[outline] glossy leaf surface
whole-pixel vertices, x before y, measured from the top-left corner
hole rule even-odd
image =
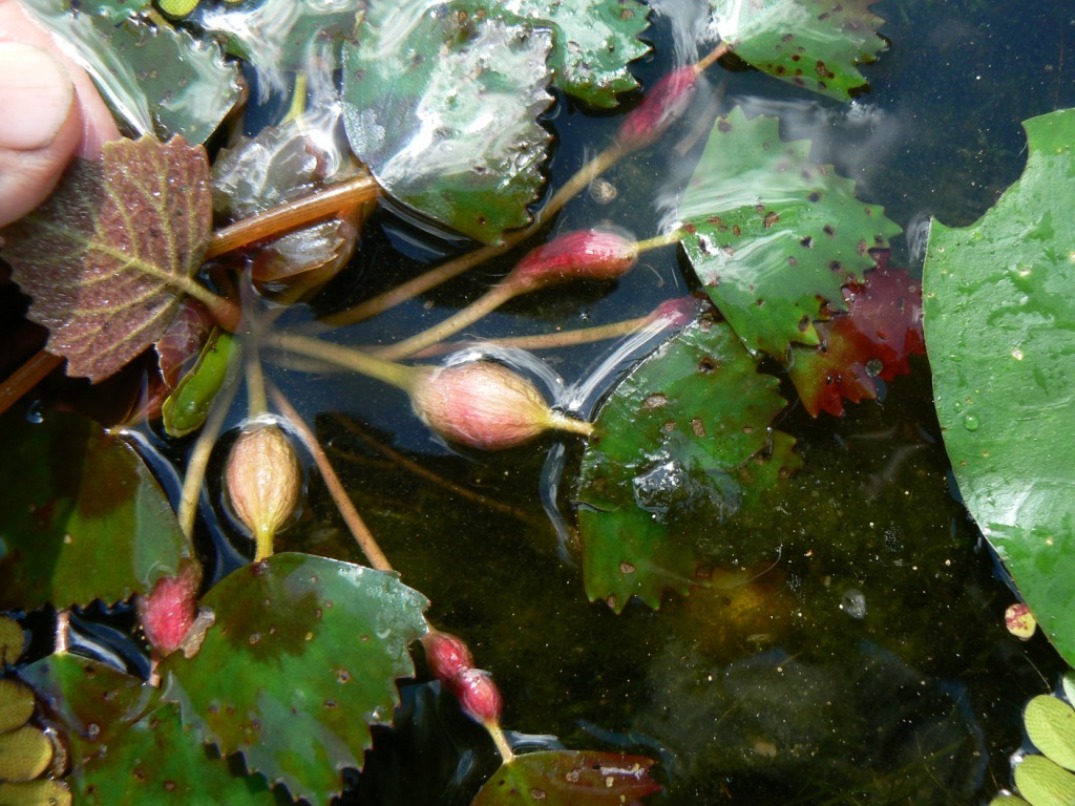
[[[1065,110],[1025,121],[1030,153],[1023,175],[980,220],[965,228],[949,228],[935,221],[930,234],[924,278],[925,332],[933,379],[936,409],[959,488],[968,509],[1012,575],[1016,586],[1040,625],[1069,664],[1075,664],[1075,500],[1075,453],[1070,449],[1075,411],[1075,234],[1069,225],[1075,212],[1075,110]]]
[[[0,419],[0,443],[4,444],[5,462],[0,488],[0,542],[5,547],[0,559],[0,610],[37,608],[47,603],[60,607],[88,604],[96,598],[111,604],[151,589],[158,579],[175,574],[189,551],[168,502],[152,475],[133,449],[122,440],[105,434],[101,427],[84,418],[50,411],[42,424],[29,423],[14,410]]]
[[[790,343],[819,344],[813,321],[825,317],[825,308],[845,310],[841,287],[874,266],[870,249],[887,247],[887,239],[900,231],[879,206],[864,204],[854,197],[854,182],[836,175],[832,167],[809,162],[809,141],[781,142],[778,118],[765,116],[748,119],[738,106],[715,125],[681,202],[679,217],[687,233],[682,242],[697,277],[750,352],[763,351],[783,361]]]
[[[227,761],[213,755],[180,720],[176,705],[161,702],[160,690],[150,687],[140,679],[96,661],[65,653],[48,657],[20,670],[20,676],[34,689],[48,717],[58,726],[69,752],[69,773],[66,779],[78,796],[78,802],[91,804],[215,802],[241,804],[276,802],[264,781],[258,777],[231,774]]]
[[[210,590],[199,604],[214,611],[216,621],[193,659],[174,654],[162,663],[162,677],[169,678],[167,697],[181,702],[184,723],[197,726],[205,739],[216,744],[225,755],[241,751],[248,769],[285,784],[295,796],[322,803],[341,790],[343,767],[361,768],[371,741],[370,724],[387,723],[398,700],[395,679],[414,675],[407,647],[427,630],[421,613],[427,601],[392,575],[340,561],[286,552],[234,572]]]
[[[644,757],[593,751],[542,751],[517,756],[503,766],[484,784],[471,806],[507,806],[538,803],[554,806],[617,806],[621,804],[642,804],[642,799],[661,790],[661,786],[647,775],[653,760]]]
[[[344,101],[346,130],[353,149],[384,189],[402,203],[439,222],[483,242],[498,242],[504,230],[525,225],[531,220],[526,206],[535,200],[543,181],[539,168],[546,158],[550,135],[536,120],[553,100],[546,90],[550,77],[546,62],[551,46],[551,33],[505,12],[490,13],[482,3],[458,0],[434,7],[420,0],[378,0],[369,7],[360,43],[344,45]]]
[[[512,12],[553,29],[553,48],[549,63],[554,71],[553,84],[578,99],[598,107],[614,107],[617,102],[617,95],[637,88],[638,84],[627,68],[628,63],[644,55],[650,49],[639,38],[648,26],[648,10],[643,4],[632,0],[577,0],[573,2],[550,3],[543,0],[506,0],[503,6]]]
[[[864,89],[868,82],[858,69],[859,64],[873,62],[887,46],[877,31],[884,21],[870,12],[869,8],[875,0],[710,0],[711,23],[723,41],[728,43],[737,56],[762,71],[802,88],[839,100],[850,100],[852,91]]]
[[[194,366],[186,373],[163,403],[161,411],[164,428],[168,435],[176,438],[184,436],[197,430],[203,425],[218,394],[237,364],[241,352],[240,345],[232,335],[218,328],[204,345]]]
[[[68,0],[24,0],[24,4],[49,28],[70,43],[116,114],[140,135],[155,134],[164,141],[177,134],[194,143],[205,142],[242,95],[237,65],[225,61],[219,46],[210,41],[197,40],[187,32],[165,24],[150,24],[145,20],[127,19],[117,26],[114,13],[100,15],[73,11]]]
[[[183,287],[198,270],[212,229],[207,161],[204,150],[176,137],[165,145],[148,137],[137,141],[119,140],[105,144],[100,162],[76,161],[51,197],[33,213],[1,231],[6,243],[0,255],[13,266],[13,278],[33,300],[28,317],[49,329],[48,351],[68,359],[68,375],[84,376],[95,382],[113,374],[159,339],[176,312]]]
[[[577,495],[586,592],[590,599],[604,599],[619,612],[635,594],[651,607],[658,607],[664,590],[684,591],[699,580],[696,573],[703,560],[698,546],[720,525],[731,520],[753,493],[737,471],[769,443],[768,426],[785,402],[776,392],[777,378],[757,373],[755,363],[726,324],[703,318],[661,346],[620,382],[598,413],[594,434],[584,456]]]

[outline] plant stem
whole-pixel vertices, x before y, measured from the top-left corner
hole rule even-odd
[[[639,253],[673,244],[678,244],[685,234],[684,230],[674,230],[668,233],[651,237],[642,241],[637,242],[636,247]]]
[[[248,418],[254,419],[268,412],[264,374],[257,347],[256,340],[251,340],[248,344],[244,359],[244,369],[248,402]]]
[[[336,364],[382,381],[401,389],[409,394],[420,374],[426,371],[424,368],[404,366],[372,355],[368,353],[306,336],[287,334],[276,334],[265,338],[265,344],[291,352]]]
[[[327,488],[342,517],[371,566],[380,571],[389,572],[393,570],[391,565],[350,499],[332,465],[316,437],[298,413],[278,388],[271,386],[269,392],[275,407],[282,412],[301,439],[313,458],[321,474]]]
[[[288,231],[359,205],[376,198],[381,192],[375,180],[368,175],[363,174],[301,198],[281,204],[237,222],[214,232],[204,258],[208,260],[221,254],[243,247],[260,240],[278,236]]]
[[[694,64],[696,71],[700,74],[711,66],[730,51],[729,45],[725,42],[721,42],[711,52]]]
[[[507,764],[513,760],[515,756],[503,732],[498,723],[494,722],[485,722],[483,725],[493,740],[502,759],[503,763]]]
[[[63,358],[49,353],[45,349],[41,349],[20,366],[17,370],[0,384],[0,414],[4,413],[16,402],[64,362]]]

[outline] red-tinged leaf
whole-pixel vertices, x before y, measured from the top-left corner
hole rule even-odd
[[[649,776],[648,771],[654,762],[646,757],[592,751],[545,751],[518,756],[503,765],[484,785],[471,806],[503,806],[538,803],[549,806],[610,806],[624,804],[642,804],[642,799],[661,790],[661,786]]]
[[[211,209],[207,158],[203,149],[175,136],[167,145],[146,136],[137,141],[121,140],[105,144],[100,161],[75,161],[56,191],[37,211],[1,231],[5,246],[0,254],[13,266],[13,278],[33,300],[28,317],[50,329],[47,350],[68,359],[68,374],[87,377],[94,383],[115,373],[159,338],[174,315],[182,293],[191,291],[211,232]]]
[[[848,283],[843,292],[849,311],[845,314],[837,314],[830,321],[815,323],[823,342],[816,348],[793,348],[789,374],[808,412],[815,417],[823,410],[835,416],[843,415],[843,400],[857,402],[878,397],[876,378],[886,381],[910,372],[909,356],[924,353],[921,287],[903,269],[887,269],[887,253],[882,253],[878,268],[868,273],[863,283]]]

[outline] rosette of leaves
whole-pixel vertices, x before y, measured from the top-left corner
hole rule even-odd
[[[858,69],[859,64],[874,62],[888,44],[877,32],[883,20],[870,12],[869,8],[875,0],[710,0],[710,30],[714,31],[736,56],[759,70],[794,85],[844,102],[868,86],[867,80]]]
[[[863,203],[854,196],[854,182],[835,174],[832,166],[809,162],[810,141],[782,142],[777,118],[762,115],[749,120],[739,106],[717,121],[681,201],[678,214],[685,235],[681,243],[702,286],[751,353],[765,352],[783,362],[792,343],[816,345],[821,341],[813,321],[826,318],[829,312],[847,310],[841,288],[876,265],[870,250],[887,247],[889,239],[901,229],[883,215],[882,207]]]
[[[1067,224],[1075,214],[1075,110],[1063,110],[1025,121],[1029,150],[1025,172],[981,219],[965,228],[950,228],[934,220],[930,233],[923,279],[926,346],[932,371],[935,407],[963,501],[1011,575],[1021,596],[1050,640],[1069,664],[1075,663],[1075,510],[1075,454],[1069,449],[1075,430],[1075,259],[1075,232]]]

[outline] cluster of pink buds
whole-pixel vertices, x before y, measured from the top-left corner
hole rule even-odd
[[[487,728],[498,725],[503,703],[499,690],[489,673],[472,667],[473,659],[468,646],[458,636],[436,631],[425,636],[422,640],[430,670],[457,698],[464,713]]]

